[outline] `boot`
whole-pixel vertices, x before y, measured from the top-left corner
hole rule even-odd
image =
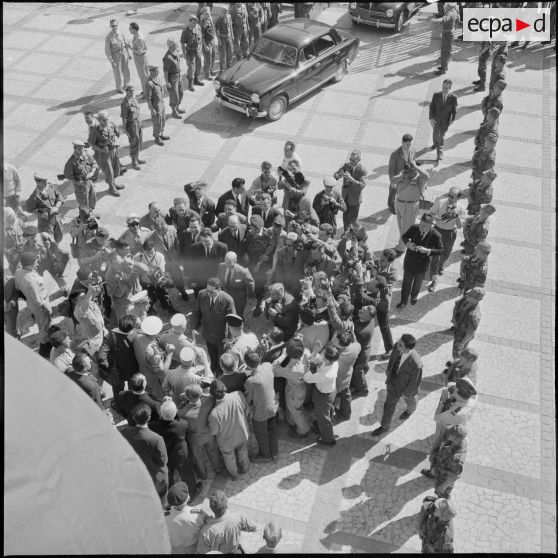
[[[109,194],[115,197],[120,197],[120,194],[115,188],[109,187]]]
[[[139,157],[136,159],[137,163],[141,164],[145,164],[146,162],[147,161],[140,159]]]
[[[194,85],[200,86],[204,86],[205,84],[201,81],[200,81],[198,76],[195,76],[193,81]]]
[[[177,112],[176,107],[173,107],[172,112],[172,117],[179,119],[181,119],[182,118],[180,114]]]
[[[138,159],[132,159],[132,168],[135,170],[141,170],[141,168],[138,163],[137,160]]]
[[[177,105],[176,110],[179,114],[184,114],[186,111],[179,106],[178,107]]]
[[[188,84],[189,82],[188,89],[190,91],[195,91],[194,86],[193,88],[193,83],[192,79],[188,78]]]
[[[155,139],[155,143],[158,145],[163,146],[164,144],[160,137],[158,135]]]

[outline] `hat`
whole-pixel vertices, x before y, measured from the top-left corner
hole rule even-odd
[[[187,322],[185,315],[180,313],[176,313],[171,317],[170,321],[170,325],[174,327],[185,326],[186,326]]]
[[[335,178],[329,176],[325,176],[324,175],[323,180],[324,187],[332,187],[336,186],[337,182]]]
[[[498,108],[494,107],[489,110],[488,110],[487,114],[489,114],[493,116],[497,117],[500,115],[500,111]]]
[[[274,220],[274,224],[276,225],[285,226],[285,220],[283,215],[277,215]]]
[[[132,90],[134,89],[134,85],[130,83],[124,86],[124,90],[126,91],[128,90]]]
[[[143,290],[131,296],[131,303],[135,305],[136,304],[138,304],[146,302],[149,300],[147,290]]]
[[[225,317],[225,321],[229,326],[234,327],[240,327],[242,326],[244,322],[243,318],[235,314],[227,314]]]
[[[97,228],[95,233],[97,237],[108,238],[110,235],[109,231],[104,227],[101,227]]]
[[[131,220],[132,221],[138,221],[139,223],[139,216],[135,213],[129,213],[127,217],[126,218],[126,223],[129,224]]]
[[[149,72],[150,71],[160,68],[158,66],[154,65],[148,65]]]
[[[487,254],[491,252],[491,245],[483,240],[476,245],[475,249],[481,249],[479,250]]]
[[[429,213],[425,213],[421,216],[420,220],[428,223],[433,224],[434,220],[433,215]]]
[[[503,80],[498,80],[494,85],[494,87],[498,87],[499,89],[503,91],[507,87],[507,83]]]
[[[180,360],[184,362],[192,362],[196,359],[196,354],[194,350],[190,347],[184,347],[180,352]]]
[[[264,221],[261,215],[253,214],[250,219],[250,223],[255,226],[259,228],[263,227],[264,223]]]
[[[142,321],[141,325],[141,329],[144,334],[149,335],[156,335],[160,333],[162,329],[163,323],[159,317],[155,316],[148,316]]]
[[[20,260],[23,267],[26,267],[30,265],[35,263],[38,259],[38,255],[34,252],[26,251],[28,252],[23,252],[20,257]]]
[[[37,226],[32,225],[28,225],[23,228],[23,234],[26,235],[31,236],[35,236],[37,233],[38,235],[38,230]]]
[[[41,173],[34,173],[34,177],[35,181],[47,181],[48,179],[45,174]]]
[[[84,142],[80,140],[73,140],[72,143],[74,147],[85,147],[85,142]]]
[[[456,386],[458,391],[468,398],[478,393],[476,388],[473,382],[467,377],[463,377],[456,380]]]
[[[191,14],[188,19],[191,20],[196,20],[194,21],[199,22],[199,20],[196,15],[192,14]]]
[[[485,292],[483,288],[479,287],[475,287],[465,292],[465,295],[471,296],[473,298],[479,301],[483,299],[485,294]]]
[[[296,338],[297,339],[291,339],[286,346],[286,353],[289,358],[294,359],[298,359],[302,357],[304,353],[304,344],[300,339]]]
[[[453,507],[447,499],[443,498],[438,498],[434,503],[435,507],[439,510],[440,514],[440,521],[445,522],[449,522],[452,518],[456,516],[456,513]],[[183,484],[182,482],[178,484]]]
[[[188,500],[189,496],[189,492],[186,483],[182,482],[179,482],[172,485],[168,491],[167,496],[167,500],[169,505],[174,506],[178,506],[184,504]]]
[[[286,238],[293,241],[297,241],[298,237],[298,235],[294,232],[289,232],[288,234],[287,232]]]
[[[499,54],[496,59],[498,61],[506,63],[507,57],[506,55],[502,53],[503,54]]]

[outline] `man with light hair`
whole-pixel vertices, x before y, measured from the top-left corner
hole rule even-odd
[[[237,263],[237,253],[230,251],[225,254],[225,262],[218,264],[217,276],[221,281],[224,291],[232,297],[235,305],[236,313],[243,318],[245,309],[248,299],[253,297],[255,293],[255,282],[249,270]]]
[[[122,34],[118,29],[118,21],[111,18],[110,23],[111,30],[107,35],[105,39],[105,53],[112,66],[117,92],[124,93],[122,87],[124,83],[129,83],[130,80],[129,61],[131,57],[129,50],[131,46],[126,40]]]
[[[279,544],[282,539],[282,528],[274,521],[270,521],[265,526],[263,532],[263,538],[266,544],[260,548],[256,553],[261,554],[267,554],[284,553],[286,552],[285,548],[278,549]]]
[[[173,401],[178,405],[181,401],[181,396],[187,386],[194,384],[203,385],[202,377],[209,378],[210,382],[213,377],[210,369],[203,367],[200,371],[200,367],[195,366],[196,353],[194,349],[190,347],[184,347],[180,353],[180,361],[181,365],[177,368],[168,372],[163,381],[163,389],[164,393],[172,397]]]
[[[169,102],[172,112],[173,118],[182,119],[181,115],[185,112],[180,106],[183,96],[183,88],[180,70],[180,63],[177,43],[174,39],[170,38],[167,42],[168,49],[163,59],[163,70],[169,96]]]

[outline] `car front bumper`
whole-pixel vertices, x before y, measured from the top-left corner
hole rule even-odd
[[[244,114],[248,117],[259,118],[267,116],[267,111],[259,111],[256,107],[245,105],[236,104],[228,101],[217,95],[215,97],[215,101],[221,105],[236,111]]]
[[[392,29],[396,27],[396,23],[393,21],[378,19],[376,18],[366,19],[360,16],[356,16],[349,14],[352,21],[356,23],[362,24],[379,28],[390,28]]]

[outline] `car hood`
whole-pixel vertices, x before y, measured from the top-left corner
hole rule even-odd
[[[260,94],[265,92],[281,81],[281,80],[290,76],[295,72],[295,68],[291,67],[268,63],[258,59],[252,55],[237,62],[218,76],[220,83],[237,85],[248,91]]]

